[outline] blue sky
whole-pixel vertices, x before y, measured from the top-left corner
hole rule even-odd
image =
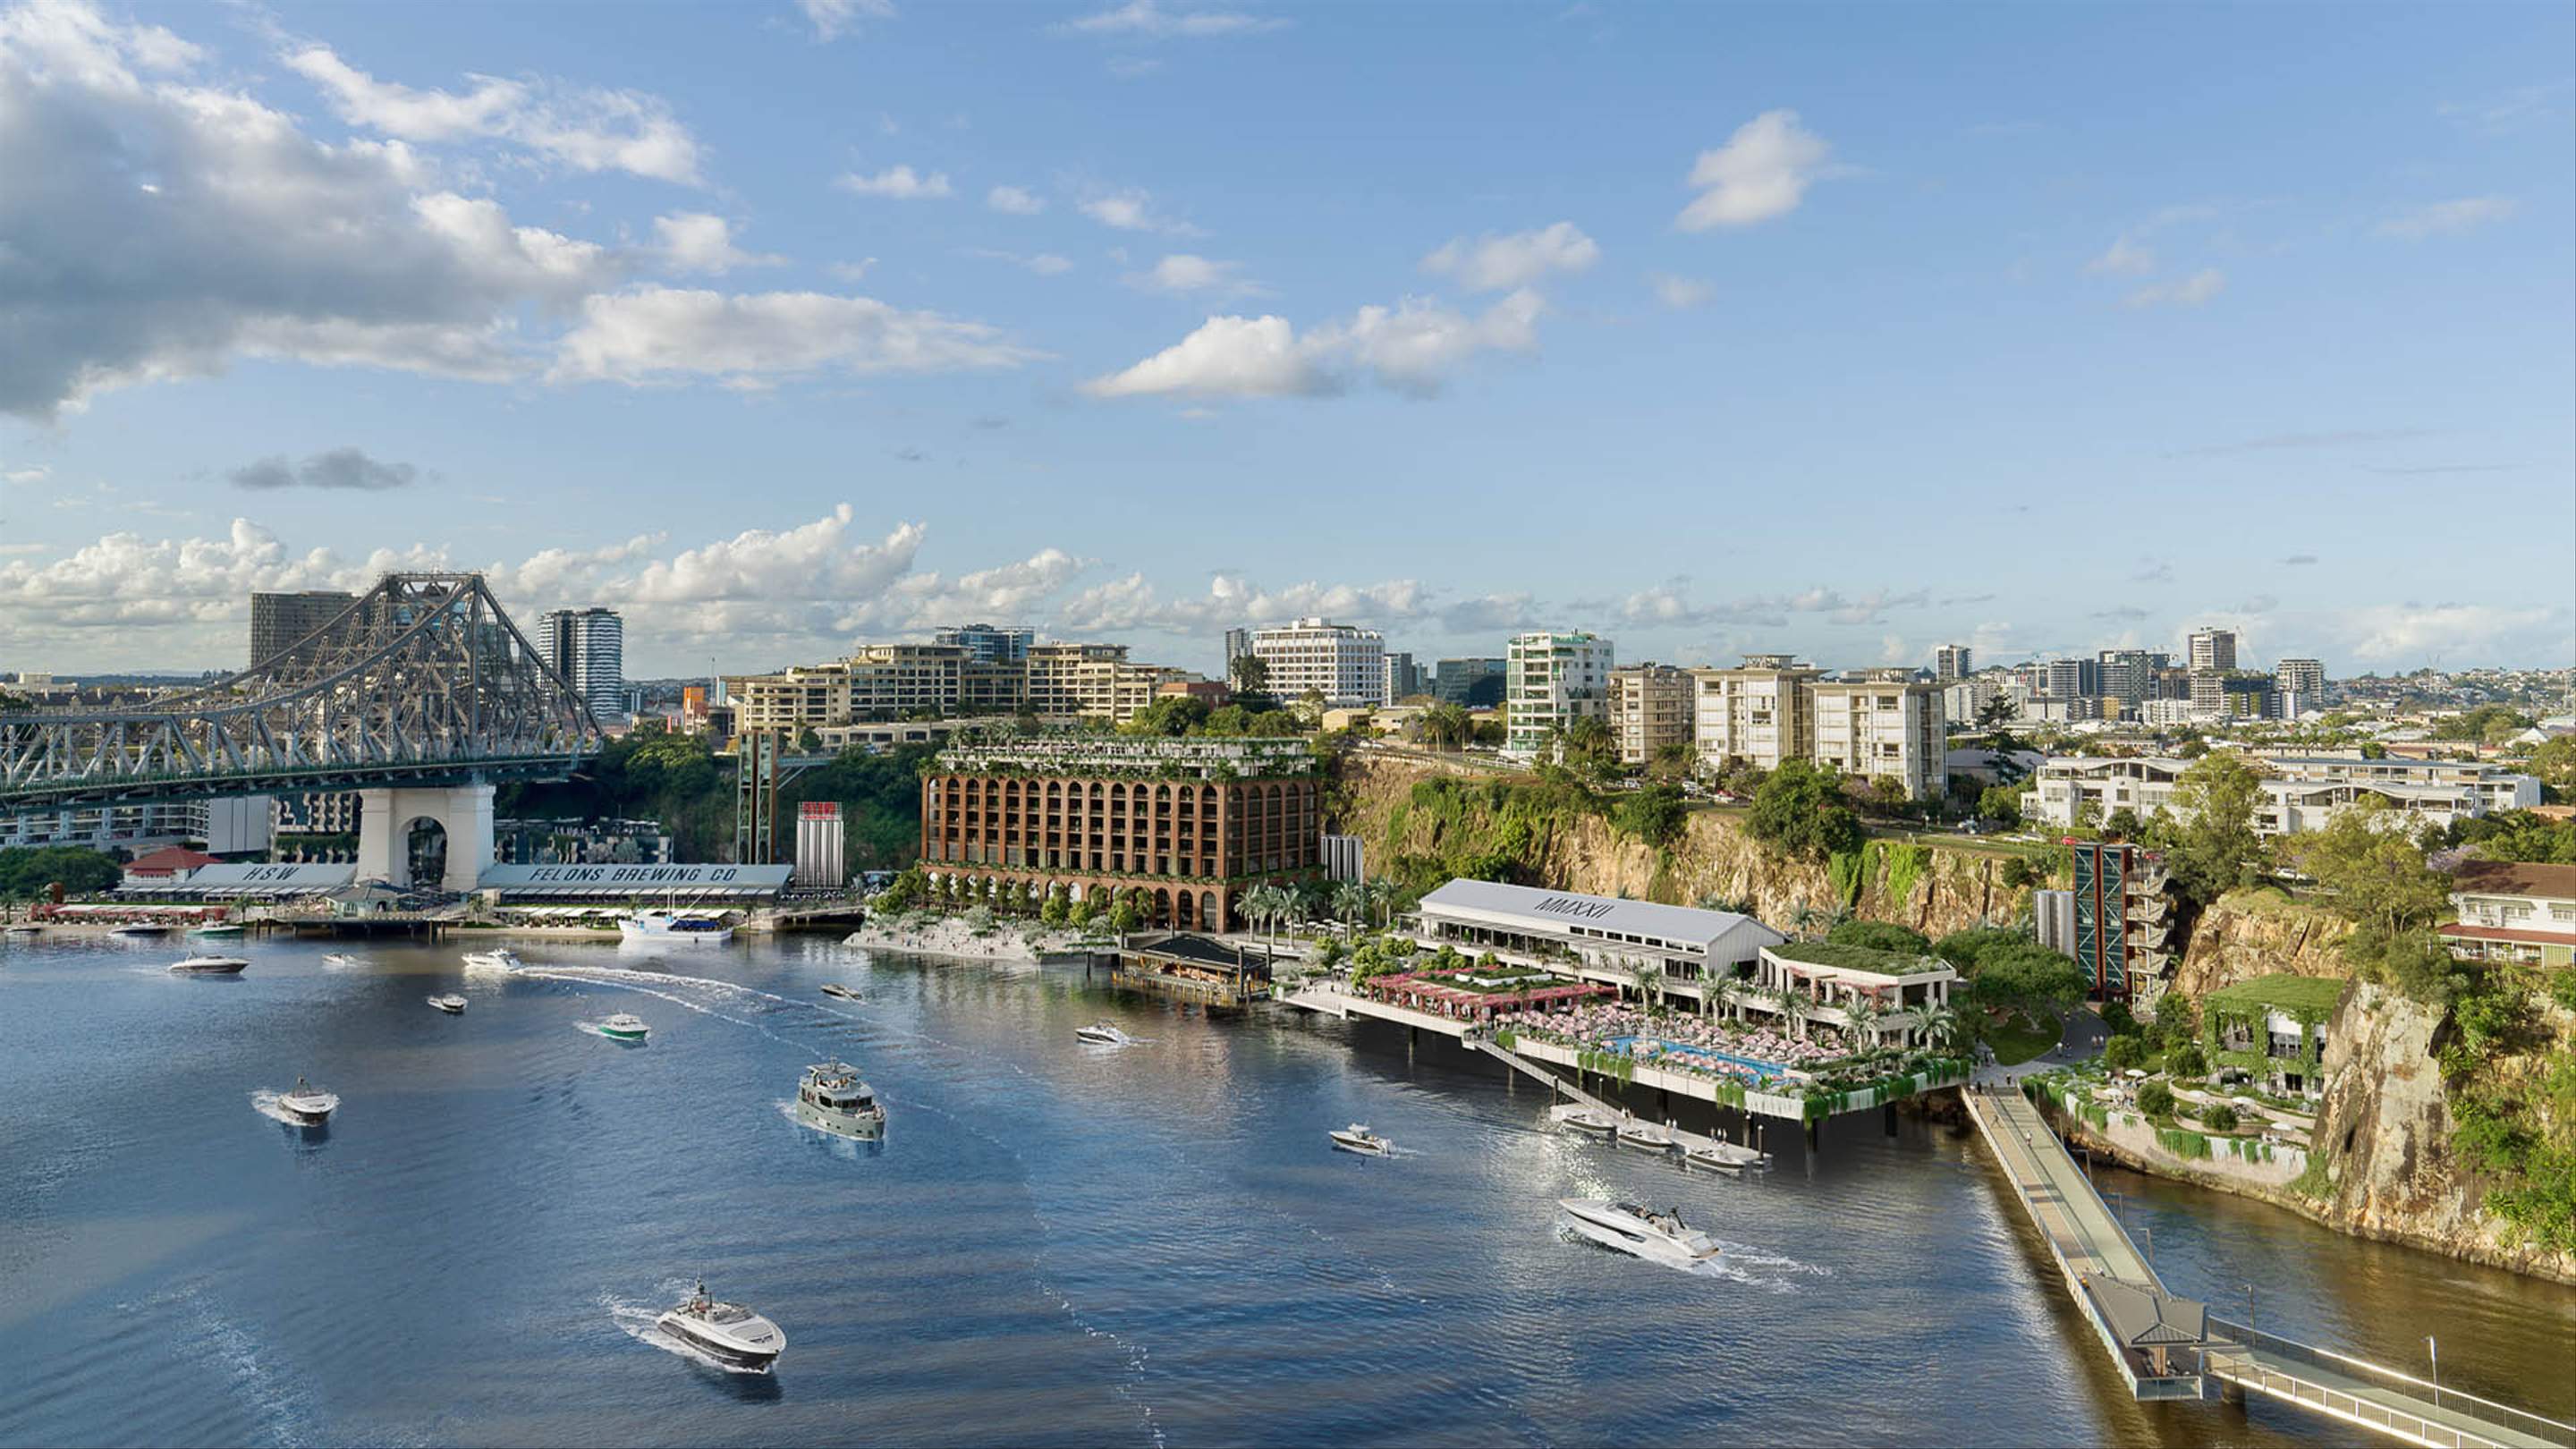
[[[1132,642],[1139,658],[1212,668],[1223,627],[1320,611],[1375,624],[1417,654],[1490,653],[1517,627],[1594,627],[1635,660],[1792,648],[1830,666],[1922,661],[1953,639],[1995,661],[2116,644],[2167,647],[2200,622],[2238,624],[2253,658],[2319,654],[2336,674],[2440,664],[2565,664],[2576,651],[2576,27],[2566,6],[1865,7],[797,3],[93,8],[0,4],[0,668],[198,667],[237,656],[249,588],[358,585],[389,564],[485,567],[518,610],[603,601],[628,610],[631,674],[759,668],[978,617]]]

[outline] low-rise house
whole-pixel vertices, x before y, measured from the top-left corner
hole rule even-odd
[[[2324,1085],[2322,1062],[2327,1028],[2348,983],[2339,978],[2273,975],[2238,983],[2211,994],[2202,1001],[2204,1051],[2214,1071],[2241,1073],[2273,1092],[2309,1096],[2321,1095]]]
[[[2576,865],[2472,861],[2453,874],[2451,899],[2460,919],[2439,928],[2455,956],[2470,960],[2503,961],[2561,967],[2576,963]]]

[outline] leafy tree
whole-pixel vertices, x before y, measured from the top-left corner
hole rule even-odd
[[[1041,922],[1050,927],[1060,927],[1068,923],[1069,903],[1061,890],[1049,889],[1045,894],[1040,913]]]
[[[2232,1105],[2223,1102],[2209,1106],[2199,1114],[2199,1120],[2207,1127],[2218,1132],[2233,1132],[2240,1126],[2239,1115]]]
[[[2429,732],[2433,739],[2495,744],[2531,727],[2535,722],[2532,717],[2503,704],[2486,704],[2436,722]]]
[[[1590,715],[1573,720],[1563,728],[1558,740],[1557,758],[1568,765],[1598,773],[1605,768],[1616,770],[1618,762],[1617,740],[1605,720]]]
[[[1631,792],[1620,799],[1612,811],[1612,823],[1615,829],[1638,838],[1653,846],[1664,847],[1680,836],[1687,823],[1687,802],[1676,785],[1659,783]]]
[[[2182,773],[2174,791],[2173,808],[2180,822],[2163,829],[2166,864],[2176,888],[2190,900],[2205,905],[2227,891],[2259,881],[2267,852],[2253,825],[2254,810],[2262,795],[2259,775],[2235,753],[2222,751],[2205,754]]]
[[[1159,699],[1136,714],[1123,728],[1123,732],[1134,735],[1179,737],[1199,732],[1214,712],[1205,701],[1191,696],[1179,695]]]
[[[2455,819],[2448,836],[2449,845],[2476,845],[2478,855],[2487,859],[2537,863],[2576,864],[2576,820],[2551,821],[2529,810],[2515,810],[2478,818]]]
[[[1267,695],[1270,687],[1270,671],[1266,660],[1249,653],[1235,657],[1229,664],[1229,679],[1237,695]]]
[[[2404,833],[2402,814],[2379,797],[2366,797],[2338,813],[2325,828],[2292,837],[2289,853],[2301,871],[2314,878],[2331,896],[2335,910],[2365,930],[2387,939],[2438,921],[2449,903],[2447,881],[2428,866],[2423,851]]]
[[[1826,940],[1831,943],[1856,946],[1908,955],[1931,954],[1931,941],[1920,933],[1894,923],[1870,920],[1855,919],[1838,923],[1827,932]]]
[[[1436,748],[1453,749],[1463,747],[1472,737],[1474,725],[1468,711],[1455,702],[1443,702],[1428,707],[1421,716],[1421,725],[1426,743]]]
[[[1689,779],[1696,771],[1697,755],[1695,747],[1690,741],[1674,741],[1658,748],[1647,764],[1647,774],[1651,779],[1677,781]]]
[[[2164,1068],[2170,1075],[2180,1078],[2199,1078],[2207,1075],[2208,1064],[2201,1048],[2196,1045],[2185,1045],[2169,1049],[2164,1058]]]
[[[2031,790],[2025,786],[1999,784],[1985,788],[1979,795],[1976,810],[1977,816],[1990,825],[2009,829],[2019,825],[2023,817],[2022,802]]]
[[[2106,1041],[2103,1056],[2106,1065],[2114,1070],[2123,1071],[2138,1068],[2145,1058],[2142,1041],[2134,1035],[2113,1035]]]
[[[2557,799],[2576,793],[2576,734],[2556,736],[2540,744],[2527,759],[2526,768]]]
[[[87,847],[60,845],[0,849],[0,899],[35,899],[47,896],[51,884],[59,880],[68,896],[92,895],[115,888],[122,880],[122,868],[113,857]]]
[[[2137,1094],[2137,1104],[2141,1111],[2151,1117],[2161,1118],[2170,1116],[2174,1112],[2175,1098],[2169,1086],[2162,1081],[2149,1081],[2140,1087]]]
[[[1842,794],[1839,774],[1830,765],[1821,767],[1800,758],[1787,759],[1762,782],[1755,795],[1746,826],[1756,839],[1785,854],[1820,862],[1836,853],[1856,850],[1862,842],[1861,825]]]
[[[1109,914],[1109,926],[1112,931],[1122,936],[1137,929],[1140,919],[1140,913],[1130,899],[1121,898],[1112,907]]]
[[[2090,982],[2072,959],[2027,940],[1982,952],[1969,978],[1968,993],[1973,1000],[1988,1007],[2015,1009],[2027,1014],[2057,1017],[2082,1002]]]

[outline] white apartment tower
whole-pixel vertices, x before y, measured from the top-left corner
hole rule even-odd
[[[1311,690],[1321,693],[1327,707],[1359,707],[1385,704],[1385,648],[1381,633],[1317,618],[1303,618],[1291,624],[1253,630],[1249,650],[1266,664],[1269,692],[1284,700],[1299,700]]]
[[[2237,667],[2238,635],[2232,630],[2210,628],[2192,631],[2188,639],[2188,668],[2194,672],[2232,673]]]
[[[1814,681],[1806,687],[1812,703],[1813,737],[1812,760],[1836,766],[1846,777],[1895,780],[1909,799],[1921,799],[1946,792],[1946,727],[1943,695],[1939,684],[1918,681],[1908,669],[1873,669],[1842,681]]]
[[[541,616],[536,644],[542,662],[585,700],[594,715],[605,720],[624,713],[624,690],[621,615],[610,609],[594,607],[550,611]]]
[[[1670,744],[1692,745],[1695,683],[1687,670],[1652,662],[1615,668],[1610,675],[1609,717],[1622,764],[1645,765]]]
[[[1807,753],[1813,736],[1804,686],[1823,672],[1786,654],[1747,654],[1741,667],[1729,669],[1705,668],[1691,671],[1697,687],[1693,726],[1702,767],[1715,771],[1735,759],[1766,771]]]
[[[1547,747],[1549,735],[1585,717],[1608,721],[1608,697],[1614,658],[1613,642],[1587,632],[1543,632],[1517,634],[1509,642],[1506,661],[1507,753],[1533,758]]]
[[[2284,658],[2277,662],[2275,676],[2277,690],[2284,695],[2296,694],[2303,704],[2312,705],[2322,699],[2327,681],[2322,660],[2310,658]]]
[[[1935,675],[1938,682],[1948,684],[1967,679],[1973,674],[1972,649],[1969,645],[1941,645],[1936,652]]]

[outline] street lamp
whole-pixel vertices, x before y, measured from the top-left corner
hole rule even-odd
[[[2438,1367],[2438,1346],[2434,1336],[2428,1335],[2425,1340],[2428,1346],[2428,1352],[2431,1362],[2431,1374],[2434,1404],[2437,1410],[2440,1406],[2440,1391]]]
[[[2255,1288],[2253,1284],[2249,1282],[2244,1285],[2247,1302],[2247,1327],[2251,1330],[2256,1327]]]

